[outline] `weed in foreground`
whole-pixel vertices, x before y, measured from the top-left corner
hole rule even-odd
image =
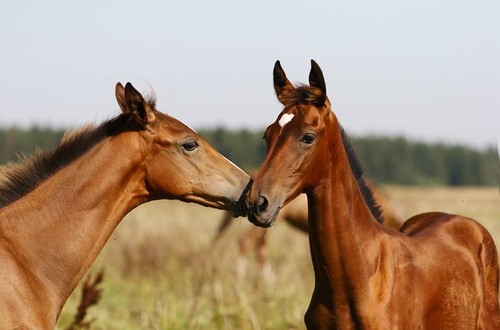
[[[102,269],[92,280],[92,276],[89,275],[85,281],[82,287],[82,294],[78,308],[73,321],[65,330],[90,329],[91,325],[96,319],[85,320],[87,313],[88,308],[98,303],[101,297],[102,289],[98,287],[104,278],[104,269]]]

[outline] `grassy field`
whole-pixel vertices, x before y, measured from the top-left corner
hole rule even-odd
[[[100,269],[105,268],[102,297],[97,306],[90,307],[89,317],[94,319],[93,328],[98,329],[304,329],[303,316],[308,305],[314,282],[307,236],[284,223],[279,223],[270,229],[268,253],[274,274],[274,278],[261,270],[255,258],[250,259],[248,270],[244,278],[237,277],[238,257],[237,237],[253,227],[245,218],[236,219],[224,236],[213,244],[213,238],[223,213],[196,205],[170,201],[161,201],[143,205],[127,216],[113,235],[89,272],[95,275]],[[393,203],[405,217],[424,211],[438,210],[470,216],[477,219],[488,228],[500,247],[500,203],[499,188],[426,188],[388,186],[383,189],[388,193]],[[75,312],[81,289],[77,288],[63,310],[57,328],[64,329],[70,322]]]

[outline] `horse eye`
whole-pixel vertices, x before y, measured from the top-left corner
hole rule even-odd
[[[188,141],[183,144],[182,143],[182,148],[187,151],[193,151],[199,146],[197,141],[195,140],[192,140]]]
[[[315,140],[315,135],[311,133],[307,133],[302,137],[301,142],[308,144],[312,144]]]

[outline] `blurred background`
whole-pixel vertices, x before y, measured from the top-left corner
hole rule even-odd
[[[278,58],[292,83],[307,82],[311,59],[315,59],[323,70],[334,111],[351,138],[369,177],[384,191],[403,218],[430,209],[458,212],[480,219],[495,235],[500,235],[498,181],[499,174],[498,145],[500,114],[500,39],[500,2],[493,0],[464,1],[426,0],[411,3],[398,1],[253,1],[246,3],[225,0],[207,1],[138,1],[105,2],[31,1],[3,2],[0,17],[0,164],[18,160],[19,155],[29,156],[36,148],[49,149],[56,145],[65,131],[89,122],[98,122],[119,114],[113,91],[117,81],[132,82],[139,91],[158,94],[158,109],[176,117],[197,130],[223,154],[248,171],[257,169],[265,156],[265,145],[261,138],[264,128],[276,119],[281,107],[274,94],[271,71]],[[103,297],[94,312],[96,328],[236,328],[241,329],[300,328],[313,284],[306,235],[282,224],[275,226],[269,246],[269,261],[280,281],[263,285],[258,258],[250,257],[249,275],[243,282],[234,270],[239,258],[237,240],[252,228],[241,218],[217,240],[213,240],[223,212],[175,202],[158,202],[140,208],[120,226],[91,271],[104,266],[107,270]],[[78,289],[61,318],[61,328],[68,322],[79,295]]]
[[[118,3],[91,0],[80,3],[57,1],[40,1],[4,2],[0,16],[0,82],[0,125],[28,127],[35,125],[63,127],[77,126],[89,121],[99,121],[118,113],[113,93],[115,83],[131,81],[140,91],[154,89],[158,96],[159,109],[175,116],[196,128],[217,127],[261,129],[274,119],[280,109],[272,85],[272,69],[275,61],[279,59],[292,82],[307,82],[311,58],[315,59],[323,69],[333,107],[348,132],[359,134],[403,135],[417,140],[461,143],[481,148],[497,144],[500,98],[499,64],[500,44],[498,40],[500,4],[493,0],[465,1],[426,0],[413,3],[386,0],[374,2],[298,1],[253,1],[247,4],[224,0],[206,2],[122,1]]]
[[[393,1],[343,3],[314,1],[306,3],[299,1],[255,2],[244,4],[219,0],[205,3],[148,1],[142,2],[123,1],[119,4],[90,1],[83,3],[22,1],[5,3],[0,14],[0,105],[0,163],[15,159],[17,153],[30,154],[35,146],[49,147],[56,143],[65,130],[90,122],[99,122],[117,114],[118,110],[114,96],[114,83],[131,81],[142,92],[157,92],[159,109],[176,117],[198,130],[228,157],[246,169],[255,169],[262,161],[265,151],[261,138],[263,129],[274,120],[281,108],[275,97],[272,85],[272,67],[279,58],[291,82],[306,82],[312,57],[322,66],[333,108],[347,132],[352,137],[370,176],[377,181],[410,184],[493,185],[497,184],[498,126],[500,119],[500,80],[498,76],[500,59],[499,20],[500,4],[494,0],[466,1],[422,1],[412,4]]]

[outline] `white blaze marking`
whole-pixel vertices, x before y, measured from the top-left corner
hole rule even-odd
[[[283,114],[279,121],[279,125],[282,127],[283,127],[288,123],[294,118],[294,114],[284,113],[286,114]]]

